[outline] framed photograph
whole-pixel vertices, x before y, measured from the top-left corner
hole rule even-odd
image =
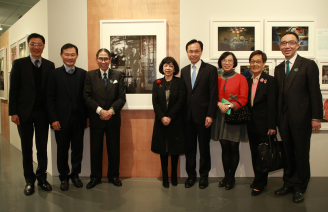
[[[167,56],[167,47],[166,43],[167,39],[167,25],[166,20],[162,19],[154,20],[100,20],[100,42],[101,48],[107,48],[111,53],[112,59],[111,68],[122,72],[125,74],[124,79],[127,89],[127,100],[123,109],[153,109],[152,104],[152,90],[153,82],[157,79],[163,77],[158,71],[158,67],[163,58]]]
[[[317,60],[317,64],[319,69],[319,74],[320,86],[321,90],[328,90],[328,60]]]
[[[322,92],[323,106],[323,118],[321,120],[321,130],[328,130],[328,91],[324,91],[326,92]]]
[[[14,60],[18,58],[18,53],[17,42],[16,42],[11,45],[10,46],[10,70],[12,65],[12,64]]]
[[[7,80],[4,79],[7,79],[7,64],[6,66],[7,59],[6,48],[2,48],[1,50],[0,48],[0,99],[4,99],[5,101],[7,98]]]
[[[238,60],[241,59],[248,59],[248,58],[252,51],[257,50],[263,49],[262,25],[262,21],[255,20],[251,21],[241,21],[219,20],[210,20],[210,59],[218,59],[223,52],[229,51],[234,53]]]
[[[27,56],[28,54],[29,56],[29,48],[27,48],[28,43],[27,40],[28,35],[26,36],[20,40],[18,42],[18,58],[22,58]]]
[[[264,49],[268,57],[275,58],[284,58],[284,57],[279,48],[281,36],[287,31],[294,32],[299,35],[299,43],[300,45],[298,49],[298,54],[304,57],[311,58],[315,58],[315,24],[314,20],[299,21],[285,21],[269,20],[265,20],[265,36]]]
[[[250,64],[248,60],[238,60],[238,64],[235,68],[235,71],[238,73],[243,74],[243,72],[248,71],[250,71]],[[263,71],[268,74],[272,76],[274,75],[275,61],[276,60],[267,60]]]

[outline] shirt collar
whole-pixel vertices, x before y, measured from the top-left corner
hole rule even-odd
[[[256,77],[255,78],[255,79],[259,79],[262,73],[260,74]],[[254,75],[252,75],[251,79],[254,79]]]
[[[195,64],[197,70],[198,69],[199,70],[201,63],[202,62],[201,59]],[[191,64],[191,69],[193,66],[193,64]]]
[[[73,73],[72,71],[73,74],[75,70],[75,65],[73,68],[69,68],[65,63],[64,66],[65,70],[68,74],[70,70],[73,69]]]
[[[35,61],[38,59],[35,59],[30,53],[30,58],[32,63],[35,64]],[[39,60],[38,58],[39,62],[39,68],[41,66],[42,60],[42,56]]]
[[[290,64],[294,64],[298,54],[297,54],[294,56],[289,60]],[[286,66],[286,61],[287,61],[285,58],[285,64]]]
[[[99,68],[99,69],[101,73],[101,77],[103,78],[104,71],[103,70]],[[108,78],[109,67],[106,71],[107,75]]]

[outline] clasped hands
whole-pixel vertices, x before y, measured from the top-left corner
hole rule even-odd
[[[161,120],[164,126],[168,126],[170,124],[171,120],[171,119],[172,118],[168,117],[165,116],[161,118]]]
[[[112,117],[113,113],[113,111],[111,109],[107,110],[102,109],[100,112],[100,119],[103,120],[108,120]]]

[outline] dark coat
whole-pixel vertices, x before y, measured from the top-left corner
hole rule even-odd
[[[247,78],[248,85],[249,87],[248,102],[247,104],[250,110],[251,118],[250,122],[248,124],[248,132],[261,136],[266,136],[269,129],[276,129],[277,124],[276,122],[277,110],[277,106],[278,86],[277,81],[274,77],[262,72],[260,76],[253,104],[253,107],[251,107],[251,96],[253,79],[250,77]]]
[[[153,86],[152,95],[152,99],[155,115],[155,119],[153,133],[151,150],[156,153],[161,154],[166,154],[167,151],[171,155],[184,154],[185,150],[185,136],[184,131],[183,110],[186,99],[187,94],[186,87],[184,82],[182,78],[173,77],[170,87],[170,94],[168,108],[166,108],[166,98],[165,94],[166,82],[164,78],[160,79],[162,84],[157,84],[157,80],[154,81]],[[171,118],[171,122],[168,126],[164,126],[161,120],[161,118],[165,116]]]

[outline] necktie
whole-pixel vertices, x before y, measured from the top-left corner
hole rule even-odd
[[[287,66],[286,71],[286,76],[288,76],[290,71],[290,69],[289,65],[290,61],[286,61]]]
[[[69,74],[73,74],[74,70],[72,69],[71,68],[68,72]]]
[[[39,65],[39,60],[35,60],[34,65],[38,68],[39,67],[38,63]]]
[[[104,76],[103,79],[105,83],[105,86],[107,86],[107,80],[108,82],[107,73],[105,71],[103,75]]]
[[[191,79],[192,87],[193,89],[194,85],[196,77],[196,66],[194,65],[192,66],[193,70],[192,76]]]

